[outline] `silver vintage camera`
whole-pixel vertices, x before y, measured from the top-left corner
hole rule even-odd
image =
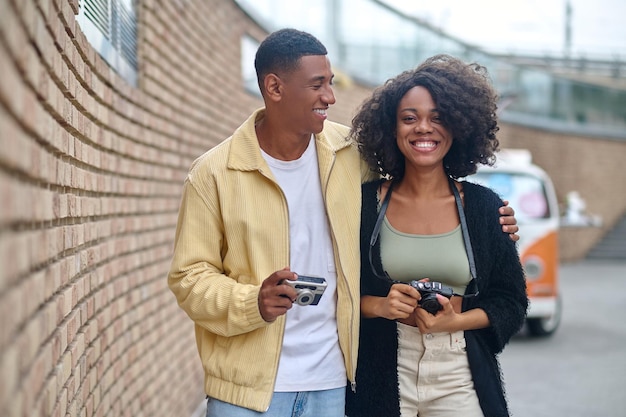
[[[296,303],[303,306],[310,305],[317,305],[319,302],[327,286],[326,280],[324,278],[311,276],[299,275],[296,281],[288,280],[284,280],[285,283],[293,287],[297,292],[297,296],[295,302]]]

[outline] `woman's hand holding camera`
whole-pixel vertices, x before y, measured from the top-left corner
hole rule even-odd
[[[393,284],[387,296],[381,306],[381,316],[390,320],[405,319],[409,317],[414,311],[417,306],[421,296],[416,289],[404,284]]]
[[[382,317],[391,320],[396,320],[405,324],[418,327],[422,333],[449,332],[482,328],[489,326],[489,321],[485,311],[479,308],[461,312],[462,298],[455,296],[449,298],[440,294],[435,295],[441,307],[434,315],[420,307],[419,303],[422,297],[419,291],[412,286],[402,283],[392,284],[391,289],[386,297],[372,296],[365,295],[361,297],[361,312],[364,318]],[[419,281],[428,281],[424,279]]]
[[[451,332],[470,330],[484,328],[490,325],[488,316],[482,308],[476,308],[461,312],[462,297],[455,296],[450,299],[437,293],[437,298],[442,308],[434,315],[421,308],[415,308],[415,317],[417,326],[422,334],[441,332]]]
[[[370,318],[381,317],[390,320],[396,320],[414,322],[410,317],[413,315],[421,296],[415,288],[405,284],[393,284],[387,296],[385,297],[365,295],[361,297],[361,312],[363,317]]]
[[[416,324],[422,334],[441,332],[450,332],[450,333],[464,329],[459,328],[460,324],[459,319],[460,315],[455,310],[452,299],[458,299],[460,302],[460,297],[454,297],[450,299],[437,293],[436,297],[442,308],[434,315],[421,308],[417,308],[415,312]]]

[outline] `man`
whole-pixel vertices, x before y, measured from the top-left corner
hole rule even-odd
[[[326,111],[335,101],[332,86],[333,75],[325,47],[312,35],[292,29],[283,29],[268,36],[256,52],[255,65],[265,108],[256,111],[225,141],[198,158],[191,167],[185,183],[176,234],[174,254],[168,282],[181,307],[195,323],[197,345],[205,372],[205,390],[208,396],[207,416],[236,416],[291,416],[295,410],[302,410],[302,416],[343,417],[346,380],[354,382],[359,328],[359,259],[360,187],[362,182],[372,177],[353,143],[346,140],[349,128],[326,120]],[[298,293],[290,284],[300,275],[324,277],[327,286],[316,304],[302,305],[295,303]],[[512,229],[517,230],[514,217],[503,217]]]

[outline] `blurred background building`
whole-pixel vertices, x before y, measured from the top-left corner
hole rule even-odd
[[[500,10],[533,10],[534,16],[509,16],[510,23],[498,16],[497,2],[486,0],[463,3],[447,2],[448,7],[421,4],[404,0],[328,0],[310,5],[284,0],[236,0],[240,5],[269,30],[292,25],[296,21],[298,27],[315,34],[328,46],[331,62],[359,83],[375,86],[437,53],[444,52],[488,66],[502,99],[503,119],[554,129],[622,138],[626,135],[626,53],[626,30],[622,30],[620,41],[613,38],[601,38],[604,48],[588,53],[590,46],[573,50],[572,40],[563,39],[560,49],[554,44],[574,31],[565,11],[573,12],[570,2],[563,0],[548,2],[517,2],[499,6]],[[475,44],[441,29],[441,22],[446,16],[453,22],[465,22],[465,31],[470,34],[483,33],[482,44]],[[605,0],[619,5],[612,28],[621,28],[624,18],[619,15],[620,10],[626,13],[626,6],[613,0]],[[563,10],[561,21],[558,14],[552,19],[544,15],[549,9],[544,3]],[[515,41],[511,34],[520,36],[528,40],[517,47],[502,40],[508,36],[508,42]],[[541,22],[559,25],[550,31],[540,32]],[[536,23],[528,29],[510,30],[511,25],[523,26],[527,21]],[[544,47],[529,39],[533,36],[544,36]],[[420,10],[426,17],[431,13],[439,17],[430,19],[414,15]],[[586,17],[585,26],[602,24]],[[613,15],[607,8],[594,7],[605,15]],[[476,11],[474,16],[462,14],[465,10]],[[539,17],[536,12],[537,7],[543,11]],[[611,53],[611,41],[616,45]]]
[[[581,55],[576,46],[576,26],[561,28],[558,45],[546,53],[524,49],[488,49],[451,32],[452,11],[429,19],[410,9],[411,2],[364,0],[324,0],[313,5],[283,0],[0,0],[0,265],[0,416],[191,416],[204,399],[192,323],[178,307],[166,284],[182,183],[192,160],[223,140],[261,103],[251,62],[257,45],[270,31],[285,25],[309,31],[324,41],[335,69],[337,103],[331,109],[331,119],[348,124],[357,107],[377,84],[433,54],[443,52],[485,64],[502,98],[500,140],[504,147],[530,149],[534,161],[551,175],[565,214],[568,197],[575,190],[589,212],[602,218],[602,223],[581,227],[562,227],[560,245],[562,263],[593,256],[626,258],[624,240],[625,196],[620,192],[626,182],[626,92],[623,56],[613,50]],[[491,26],[491,38],[498,39],[504,17],[474,26]],[[624,18],[623,8],[604,12]],[[566,2],[559,2],[560,17],[567,11]]]

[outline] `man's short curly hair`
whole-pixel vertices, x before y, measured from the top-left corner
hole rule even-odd
[[[316,37],[309,33],[291,28],[285,28],[276,31],[267,36],[260,45],[256,52],[254,64],[258,83],[262,93],[263,91],[263,79],[270,73],[276,73],[280,75],[284,73],[289,73],[297,69],[299,65],[299,61],[303,56],[320,55],[327,55],[327,49]]]
[[[478,163],[489,165],[493,165],[499,144],[495,134],[499,129],[497,122],[497,96],[485,67],[476,63],[468,64],[452,56],[441,54],[430,58],[414,69],[403,72],[374,91],[371,97],[364,101],[352,122],[351,136],[356,140],[363,157],[374,171],[391,178],[400,179],[404,175],[405,159],[397,145],[396,138],[397,108],[402,97],[413,87],[422,86],[429,91],[437,108],[441,122],[449,130],[453,139],[451,148],[444,158],[444,166],[447,174],[455,179],[476,173]]]

